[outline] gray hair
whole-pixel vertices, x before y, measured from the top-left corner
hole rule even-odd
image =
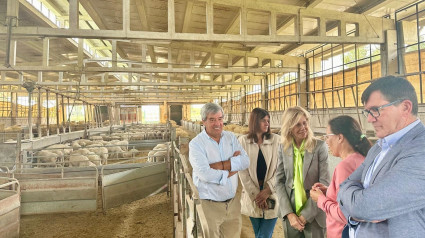
[[[212,113],[215,114],[221,111],[223,116],[224,114],[223,108],[219,105],[215,103],[206,103],[201,109],[201,115],[202,121],[205,121],[207,118],[208,114]]]

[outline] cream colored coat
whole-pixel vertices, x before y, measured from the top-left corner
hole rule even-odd
[[[248,169],[238,172],[240,180],[242,184],[241,207],[241,213],[248,216],[256,218],[263,218],[263,211],[264,213],[264,218],[269,219],[276,218],[278,209],[278,201],[275,188],[275,176],[278,160],[278,149],[281,139],[279,135],[271,134],[270,139],[266,140],[260,145],[267,167],[267,169],[263,185],[269,187],[272,193],[269,198],[274,199],[276,202],[275,208],[271,209],[263,210],[257,207],[254,201],[256,196],[260,191],[260,187],[258,183],[257,172],[257,159],[259,151],[259,145],[252,140],[247,138],[247,135],[239,137],[239,141],[247,153],[250,159],[250,165]]]

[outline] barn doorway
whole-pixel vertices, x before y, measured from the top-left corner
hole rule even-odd
[[[182,112],[183,106],[181,105],[170,105],[170,120],[174,120],[178,125],[181,125],[182,116]]]

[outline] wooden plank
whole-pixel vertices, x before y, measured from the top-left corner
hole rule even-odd
[[[95,187],[87,189],[65,189],[41,191],[39,190],[26,191],[22,191],[21,197],[21,203],[36,202],[43,202],[58,201],[81,200],[96,200],[97,196],[97,189]]]
[[[71,201],[66,201],[44,202],[39,202],[21,203],[21,215],[39,214],[54,213],[78,212],[89,211],[95,211],[97,207],[96,200],[75,200]]]

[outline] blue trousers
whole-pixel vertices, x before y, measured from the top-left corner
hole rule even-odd
[[[257,238],[272,238],[273,231],[277,220],[277,218],[271,219],[257,218],[249,217],[251,221],[254,230],[255,236]]]

